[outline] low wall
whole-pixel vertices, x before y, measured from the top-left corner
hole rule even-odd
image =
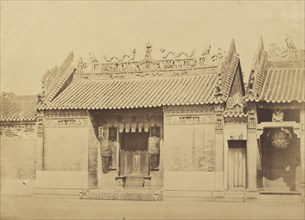
[[[164,172],[164,190],[213,190],[214,186],[214,172],[190,172],[186,171],[184,172]]]
[[[75,188],[87,188],[88,184],[88,172],[86,171],[37,171],[36,176],[36,182],[35,187],[38,188],[68,188],[66,189]]]
[[[25,179],[35,179],[36,146],[36,139],[7,139],[1,138],[0,145],[1,143],[1,179],[18,179],[22,180]]]

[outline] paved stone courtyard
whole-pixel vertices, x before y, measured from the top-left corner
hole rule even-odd
[[[136,201],[85,200],[73,198],[37,197],[15,197],[1,196],[1,219],[126,219],[194,219],[304,219],[304,203],[278,202],[273,202],[269,201],[259,202],[255,201],[243,203],[236,202],[232,203],[224,202],[172,201],[160,201],[156,202],[144,201],[140,202]]]

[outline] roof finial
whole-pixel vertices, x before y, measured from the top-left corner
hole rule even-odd
[[[152,46],[149,40],[148,43],[146,45],[146,53],[144,59],[146,62],[151,62],[153,60],[152,57],[151,53],[152,51]]]
[[[288,49],[296,49],[295,45],[290,37],[286,37],[285,41]]]

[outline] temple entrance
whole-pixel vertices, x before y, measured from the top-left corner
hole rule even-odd
[[[229,148],[228,157],[228,183],[229,189],[245,189],[246,185],[246,141],[242,140],[231,140],[233,141],[228,141]]]
[[[148,176],[149,172],[148,146],[148,142],[149,134],[148,132],[136,132],[134,133],[121,133],[120,136],[121,153],[120,154],[120,176]]]
[[[263,186],[265,190],[280,191],[296,191],[296,171],[298,166],[300,162],[299,141],[294,134],[291,129],[278,128],[274,129],[264,129],[264,134],[261,138],[262,149],[263,171]]]

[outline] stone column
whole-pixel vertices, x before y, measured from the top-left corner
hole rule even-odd
[[[36,193],[40,194],[44,197],[44,176],[43,172],[45,169],[44,147],[44,127],[43,112],[39,111],[37,114],[36,123],[37,134],[36,139],[36,153],[35,151],[36,162],[35,166],[36,170],[36,182],[34,188],[34,193]]]
[[[224,122],[223,117],[223,108],[220,106],[216,106],[215,109],[216,117],[215,138],[215,183],[214,181],[215,190],[213,194],[214,197],[224,197],[224,137],[223,126]]]
[[[43,171],[44,169],[44,131],[43,118],[43,114],[42,112],[38,112],[36,122],[37,135],[36,140],[36,171]]]
[[[248,184],[247,189],[248,195],[251,197],[256,197],[257,187],[257,160],[258,146],[256,130],[257,124],[257,122],[256,111],[255,106],[250,109],[249,108],[248,117],[248,132],[247,153],[247,175],[248,179],[247,180]]]
[[[300,111],[300,122],[301,126],[300,139],[300,159],[301,175],[301,184],[300,182],[302,192],[303,194],[303,203],[305,200],[305,142],[305,110],[303,109],[301,110]]]
[[[43,151],[43,142],[44,144],[43,136],[41,135],[37,135],[36,140],[36,156],[35,154],[36,158],[36,171],[42,171],[43,169],[43,156],[44,158]]]
[[[93,123],[89,123],[89,127],[88,148],[88,187],[91,188],[97,188],[98,186],[98,168],[97,170],[98,164],[98,149],[97,138],[95,132],[95,128]]]

